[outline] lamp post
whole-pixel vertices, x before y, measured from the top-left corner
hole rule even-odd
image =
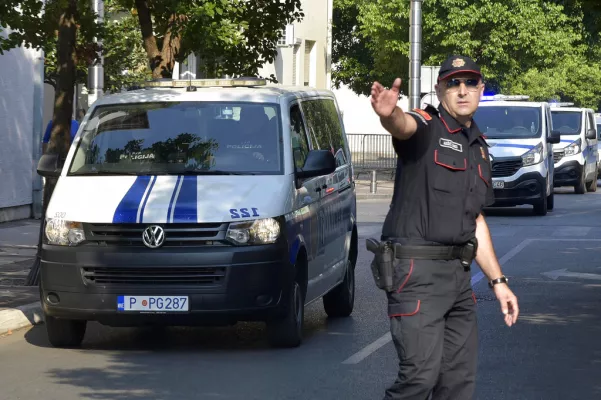
[[[420,107],[421,87],[421,52],[422,30],[422,0],[411,0],[410,21],[410,62],[409,71],[410,75],[409,88],[409,108],[411,109]]]

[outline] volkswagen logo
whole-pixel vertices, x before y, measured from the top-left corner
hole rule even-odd
[[[147,227],[144,231],[142,235],[143,242],[147,247],[155,249],[163,245],[165,238],[165,234],[164,230],[161,226],[155,225]]]

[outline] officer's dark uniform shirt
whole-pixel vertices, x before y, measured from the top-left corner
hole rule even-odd
[[[494,194],[492,186],[491,169],[487,143],[473,119],[470,128],[462,126],[441,106],[437,109],[429,105],[424,110],[416,109],[406,113],[416,120],[418,127],[414,135],[410,139],[401,141],[393,137],[393,144],[400,161],[397,173],[401,174],[395,186],[394,199],[383,227],[382,238],[417,239],[449,245],[465,243],[475,237],[476,219],[484,206],[488,206],[494,204]]]

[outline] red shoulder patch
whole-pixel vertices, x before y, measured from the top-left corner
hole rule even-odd
[[[433,119],[432,118],[430,114],[429,114],[425,111],[421,109],[417,108],[413,109],[413,111],[417,113],[418,113],[424,117],[425,119],[429,121]]]

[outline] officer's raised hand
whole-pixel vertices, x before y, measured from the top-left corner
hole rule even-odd
[[[388,118],[395,111],[399,97],[401,83],[401,79],[397,78],[393,83],[392,88],[388,90],[383,87],[379,82],[374,82],[371,91],[371,103],[374,110],[379,117],[384,118]],[[398,111],[402,114],[401,110]]]
[[[371,103],[374,110],[379,117],[384,128],[398,139],[405,140],[411,137],[417,131],[417,124],[414,119],[403,112],[397,105],[402,80],[398,78],[393,83],[391,89],[386,89],[378,82],[374,82],[371,91]]]

